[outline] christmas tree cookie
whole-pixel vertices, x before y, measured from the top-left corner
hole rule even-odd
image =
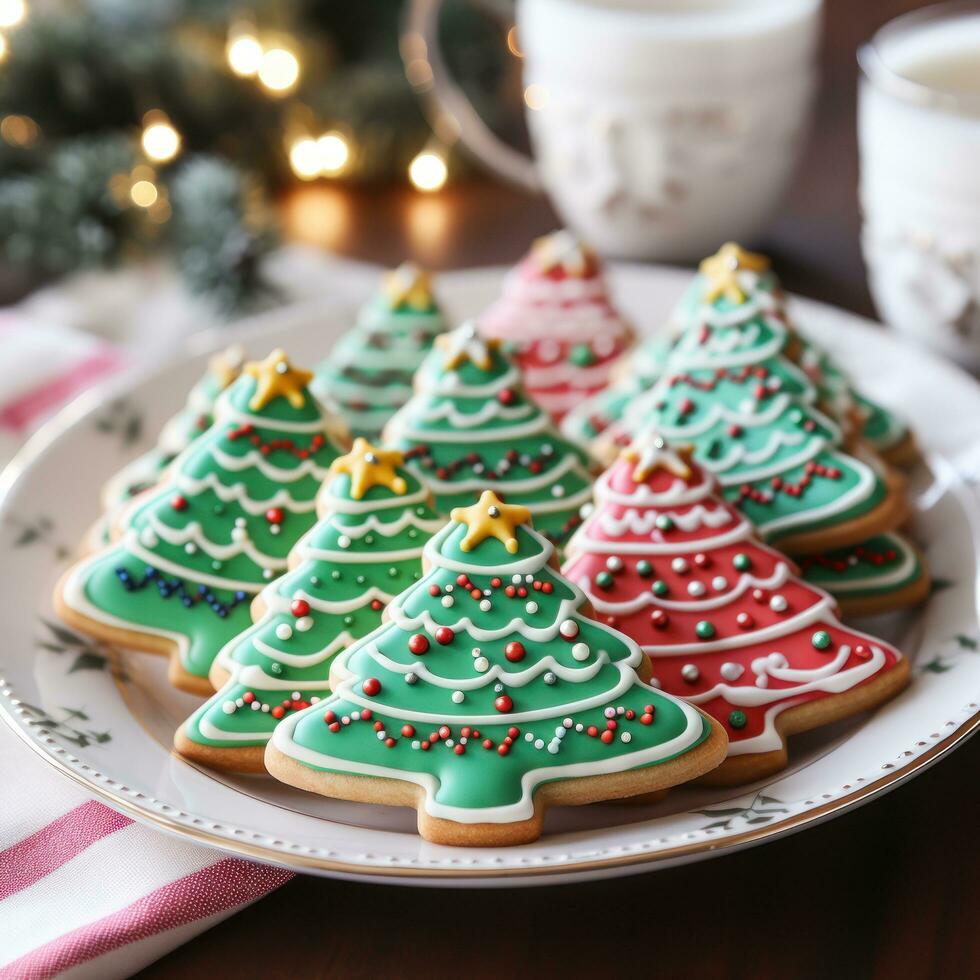
[[[471,322],[437,339],[436,349],[426,358],[415,379],[416,393],[385,429],[385,442],[404,450],[408,463],[433,490],[437,509],[446,516],[453,508],[474,502],[484,489],[491,489],[509,502],[528,506],[538,530],[561,546],[579,523],[581,506],[592,498],[587,454],[561,437],[547,415],[527,396],[516,365],[504,354],[498,341],[480,338]]]
[[[596,483],[597,505],[573,540],[563,573],[586,592],[600,620],[631,636],[652,659],[654,684],[697,705],[725,725],[730,742],[729,759],[706,779],[718,784],[734,784],[764,777],[786,766],[786,736],[834,722],[884,702],[903,688],[909,677],[908,661],[882,641],[840,625],[831,596],[798,578],[792,561],[758,541],[746,518],[714,492],[713,483],[687,449],[675,452],[655,436],[646,436],[627,450]]]
[[[557,421],[585,398],[607,387],[614,364],[633,341],[633,331],[611,302],[598,257],[567,231],[559,231],[535,241],[527,257],[506,277],[501,298],[479,318],[478,327],[483,336],[503,341],[514,354],[530,396]]]
[[[89,533],[88,541],[93,549],[110,541],[114,521],[133,497],[155,485],[166,467],[192,442],[213,424],[213,409],[218,396],[239,376],[244,360],[244,349],[239,345],[232,345],[210,359],[207,370],[203,376],[193,387],[184,406],[165,424],[154,447],[125,466],[107,482],[103,490],[102,500],[105,513]]]
[[[899,480],[872,457],[852,455],[843,450],[844,434],[839,424],[819,410],[820,394],[806,371],[790,357],[800,347],[779,310],[766,260],[731,246],[702,263],[702,273],[685,304],[699,304],[689,315],[690,326],[675,340],[662,379],[628,406],[620,423],[609,428],[602,438],[615,442],[652,428],[669,440],[693,444],[696,460],[719,480],[725,497],[743,510],[764,538],[793,553],[844,547],[897,526],[909,515]]]
[[[631,639],[592,619],[583,593],[552,568],[553,545],[530,528],[528,508],[504,503],[489,490],[474,505],[454,509],[451,522],[426,544],[424,555],[425,575],[388,605],[385,625],[335,658],[331,670],[332,693],[316,705],[282,719],[266,751],[266,768],[281,781],[335,798],[416,807],[420,835],[441,844],[504,845],[528,842],[540,836],[544,811],[551,804],[578,804],[654,793],[708,772],[726,755],[721,729],[692,707],[644,683],[650,666]]]
[[[413,377],[437,335],[446,329],[446,323],[432,291],[429,275],[413,264],[407,263],[385,274],[380,292],[362,308],[354,327],[340,338],[326,360],[317,367],[312,387],[315,393],[334,405],[347,423],[353,435],[376,440],[387,420],[411,397]]]
[[[215,656],[225,643],[249,625],[248,605],[255,593],[285,570],[288,551],[313,524],[316,493],[339,450],[331,434],[335,424],[305,387],[311,375],[292,366],[283,351],[275,350],[263,361],[246,364],[241,377],[217,400],[214,425],[175,459],[156,488],[134,501],[121,517],[118,541],[70,568],[57,587],[55,599],[60,616],[72,627],[109,642],[139,650],[170,655],[170,678],[177,687],[199,693],[211,693],[207,674]]]
[[[297,542],[289,555],[290,571],[265,588],[251,604],[255,624],[224,646],[210,669],[210,679],[218,691],[178,730],[174,744],[181,754],[209,766],[240,771],[262,772],[265,746],[281,717],[318,702],[327,692],[330,663],[336,654],[380,625],[386,604],[420,578],[423,545],[444,523],[428,505],[428,490],[405,468],[400,452],[378,448],[359,437],[352,452],[335,460],[318,498],[319,522]]]

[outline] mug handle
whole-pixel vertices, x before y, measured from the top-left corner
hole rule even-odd
[[[400,49],[409,80],[422,99],[425,110],[437,134],[450,133],[461,142],[477,162],[509,182],[528,190],[540,192],[543,188],[534,160],[504,142],[487,126],[463,91],[452,78],[442,54],[438,39],[438,19],[443,0],[410,0],[404,18]],[[508,22],[513,21],[513,4],[495,0],[480,0],[479,4],[495,17]],[[408,66],[420,61],[426,63],[430,69],[422,83],[412,83],[412,76],[418,74]]]

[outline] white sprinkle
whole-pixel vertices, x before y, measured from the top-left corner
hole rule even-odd
[[[283,640],[289,640],[293,634],[292,627],[287,623],[280,623],[276,628],[275,632],[278,639]]]
[[[533,601],[526,602],[526,611],[530,616],[537,612],[539,607],[537,603]]]
[[[238,528],[245,528],[247,523],[246,519],[243,517],[238,517],[235,521],[235,526]]]
[[[488,599],[482,599],[479,604],[480,610],[484,612],[490,611],[492,607],[492,602]]]
[[[567,639],[571,639],[578,635],[579,631],[579,627],[575,621],[570,619],[566,619],[559,625],[559,632],[562,637]]]
[[[699,597],[705,594],[706,588],[703,583],[696,581],[692,581],[687,585],[687,590],[690,595],[694,597]]]
[[[281,525],[277,524],[270,524],[269,530],[272,535],[278,535],[281,531]]]
[[[238,697],[235,701],[236,706],[239,708],[244,707],[244,700],[242,697]]]
[[[351,539],[346,535],[340,535],[338,539],[338,546],[345,549],[350,547],[351,543]]]
[[[623,732],[620,737],[622,743],[629,743],[632,738],[631,732]]]
[[[534,747],[539,750],[543,748],[545,744],[543,739],[539,738],[534,741]]]
[[[222,708],[225,713],[230,715],[235,713],[236,709],[236,703],[237,702],[230,700],[223,703]]]
[[[543,679],[544,683],[550,686],[555,684],[557,680],[557,676],[552,672],[549,671],[544,674]]]
[[[415,749],[420,749],[421,745],[420,741],[418,740],[413,740],[411,744],[412,748]]]
[[[607,707],[604,711],[604,716],[608,719],[613,719],[616,715],[616,711],[614,707]]]
[[[684,574],[688,572],[690,566],[686,559],[679,557],[672,559],[671,566],[674,572],[680,574]]]
[[[451,583],[444,586],[444,591],[447,593],[451,593],[454,591],[454,587]]]
[[[449,608],[454,605],[454,600],[453,596],[449,595],[444,595],[441,600],[442,607]]]
[[[584,643],[575,643],[572,648],[572,656],[577,661],[584,661],[589,658],[591,651],[589,646]]]
[[[562,725],[565,729],[569,729],[573,727],[573,720],[568,717],[563,719]]]
[[[548,744],[548,749],[549,753],[554,754],[558,754],[560,747],[560,742],[553,740]]]
[[[715,576],[711,581],[711,585],[714,590],[720,592],[725,590],[728,586],[728,580],[723,576]]]
[[[689,663],[684,665],[681,670],[681,675],[684,680],[689,683],[694,683],[699,679],[700,673],[698,667],[694,664]]]
[[[494,692],[498,694],[504,692],[504,687],[502,683],[498,683],[494,685]]]
[[[268,713],[271,709],[271,708],[270,704],[266,703],[262,703],[262,709],[261,709],[264,713]]]
[[[779,613],[785,612],[788,607],[788,602],[783,595],[778,594],[771,597],[769,604],[772,611]]]
[[[301,696],[301,692],[297,691],[293,691],[291,694],[291,699],[295,701],[300,700]]]
[[[159,541],[158,537],[154,531],[150,528],[145,528],[140,534],[140,540],[143,545],[149,548],[154,548],[158,545]]]
[[[474,667],[477,671],[482,673],[489,669],[489,660],[485,657],[478,657],[474,662]]]
[[[612,556],[607,559],[606,564],[607,569],[613,572],[617,572],[623,569],[623,563],[622,559],[616,556]]]
[[[231,537],[234,541],[241,542],[248,539],[248,532],[242,527],[235,527],[232,531]]]
[[[525,734],[525,740],[528,742],[532,742],[534,741],[534,737],[533,733],[529,732]]]
[[[265,568],[263,571],[263,579],[270,580],[276,576],[272,568]]]
[[[413,672],[409,672],[405,674],[405,682],[410,685],[414,685],[418,680],[418,676]]]
[[[197,545],[193,542],[190,541],[185,544],[184,549],[186,553],[191,555],[195,554],[198,550]]]
[[[262,705],[259,701],[255,700],[256,701],[252,701],[250,706],[253,711],[257,711],[261,710]]]
[[[522,577],[519,573],[512,576],[512,584],[522,584]]]
[[[563,485],[559,484],[555,484],[551,490],[552,495],[557,498],[561,498],[564,497],[566,491]]]
[[[352,711],[350,716],[352,720],[356,721],[360,720],[360,712],[356,710]],[[315,699],[318,700],[320,699]]]
[[[724,662],[720,669],[720,673],[723,679],[730,681],[735,681],[744,673],[744,669],[740,664],[732,662]]]
[[[584,725],[581,723],[576,723],[575,728],[576,732],[580,732],[579,733],[584,731]]]
[[[312,618],[307,615],[296,620],[295,625],[296,629],[301,632],[305,632],[310,630],[314,624],[314,622]]]
[[[451,698],[453,702],[457,704],[462,703],[464,699],[464,695],[462,691],[457,690],[452,693]]]

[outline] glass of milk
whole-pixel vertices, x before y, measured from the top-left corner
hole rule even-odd
[[[882,28],[858,54],[863,74],[859,96],[860,196],[864,217],[862,243],[872,294],[882,319],[923,343],[932,346],[973,370],[980,370],[980,2],[943,3],[898,18]]]

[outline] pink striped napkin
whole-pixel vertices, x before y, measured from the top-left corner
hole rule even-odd
[[[221,852],[184,842],[141,825],[99,803],[41,761],[0,722],[0,980],[64,977],[107,980],[132,974],[290,879],[286,871],[224,856]],[[124,365],[125,360],[114,347],[83,332],[30,320],[13,311],[0,311],[0,463],[4,462],[35,427],[68,399]]]

